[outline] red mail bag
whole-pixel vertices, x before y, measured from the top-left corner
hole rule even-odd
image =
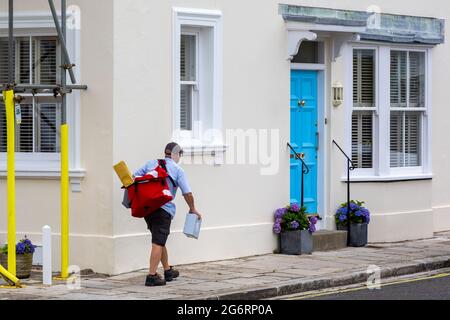
[[[128,196],[131,206],[132,216],[138,218],[143,218],[154,212],[165,204],[173,200],[173,196],[168,185],[167,180],[169,176],[166,170],[161,165],[161,160],[158,166],[153,170],[144,176],[135,178],[135,182],[128,189]]]

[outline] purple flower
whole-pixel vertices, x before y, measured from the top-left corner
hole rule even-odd
[[[315,225],[318,221],[318,218],[316,217],[311,217],[310,220],[311,224]]]
[[[295,230],[298,229],[299,225],[300,224],[296,221],[292,221],[294,222],[291,222],[291,228]]]
[[[316,232],[316,227],[314,223],[311,223],[309,227],[308,231],[312,233]]]
[[[353,203],[350,203],[350,209],[353,211],[360,209],[358,208],[360,207]]]
[[[277,218],[276,220],[275,218],[275,224],[281,224],[282,223],[282,219],[281,218]]]
[[[279,208],[281,209],[277,209],[275,213],[275,219],[280,219],[286,214],[287,210],[286,208]]]
[[[20,255],[27,253],[26,252],[26,245],[23,243],[21,242],[16,245],[16,253]]]
[[[279,224],[275,224],[273,229],[274,233],[279,234],[281,233],[281,225]]]
[[[344,214],[340,214],[339,217],[339,219],[341,222],[345,222],[343,221],[347,220],[347,216]]]
[[[363,216],[363,212],[360,210],[359,210],[355,212],[355,214],[358,218],[359,217]]]
[[[291,204],[291,210],[295,212],[299,212],[300,211],[300,207],[299,206],[297,203],[293,203],[295,204]]]

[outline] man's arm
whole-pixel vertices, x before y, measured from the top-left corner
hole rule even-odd
[[[148,169],[148,165],[146,162],[146,164],[134,172],[136,173],[133,174],[133,178],[141,176],[143,176],[147,173]]]
[[[183,195],[184,198],[189,207],[190,211],[190,213],[196,214],[199,218],[200,219],[202,219],[202,215],[197,211],[195,207],[194,198],[192,193],[188,193]]]

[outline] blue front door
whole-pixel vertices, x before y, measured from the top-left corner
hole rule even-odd
[[[307,208],[308,213],[317,213],[317,174],[318,152],[318,131],[317,108],[317,92],[318,82],[317,71],[313,71],[291,70],[291,97],[290,101],[291,119],[291,144],[294,148],[304,159],[310,170],[309,174],[305,175],[304,180],[304,204]],[[290,179],[291,203],[301,203],[301,184],[302,166],[301,161],[291,156],[290,169]]]

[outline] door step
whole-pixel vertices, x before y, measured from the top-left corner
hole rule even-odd
[[[313,251],[324,251],[337,250],[342,249],[347,247],[347,231],[335,231],[321,230],[313,233]]]

